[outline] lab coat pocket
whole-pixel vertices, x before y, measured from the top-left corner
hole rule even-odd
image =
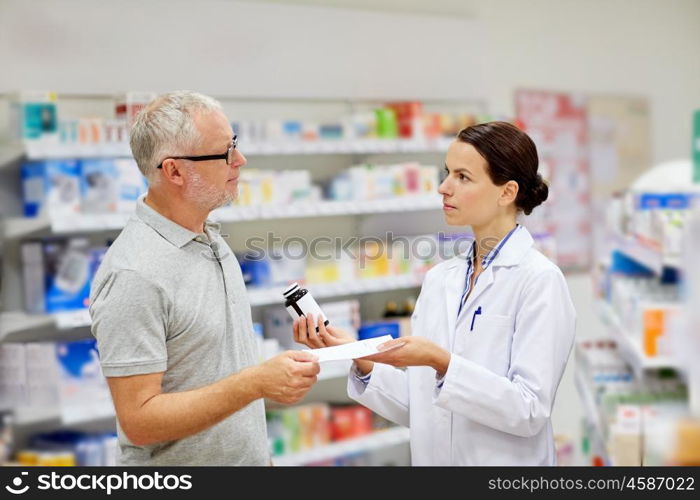
[[[473,330],[465,331],[464,353],[465,357],[483,366],[496,374],[506,376],[510,361],[510,354],[514,325],[512,316],[492,314],[482,314],[476,318]]]
[[[508,315],[487,314],[483,314],[477,318],[478,325],[475,325],[474,331],[484,326],[488,328],[492,328],[509,327],[513,324],[512,316]]]

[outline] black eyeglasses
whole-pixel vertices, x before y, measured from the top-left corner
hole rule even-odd
[[[212,155],[192,156],[172,156],[164,158],[157,168],[162,168],[163,162],[167,159],[183,159],[193,161],[204,161],[222,159],[226,160],[227,165],[231,165],[233,161],[234,156],[234,152],[237,147],[237,136],[234,134],[231,144],[228,149],[225,153]]]

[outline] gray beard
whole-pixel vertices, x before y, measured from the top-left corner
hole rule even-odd
[[[185,192],[186,196],[194,202],[200,208],[209,212],[226,205],[232,202],[237,196],[238,190],[233,193],[226,189],[220,192],[210,187],[203,185],[201,178],[196,172],[193,172],[189,180],[190,182]]]

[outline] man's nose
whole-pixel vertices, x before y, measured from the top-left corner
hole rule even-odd
[[[241,167],[247,164],[247,160],[245,156],[237,149],[236,148],[234,158],[232,164],[233,167]]]

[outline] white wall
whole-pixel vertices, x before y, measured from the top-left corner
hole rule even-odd
[[[531,0],[524,2],[513,0],[478,2],[477,16],[484,24],[491,51],[487,68],[488,96],[495,109],[508,109],[512,102],[512,91],[519,86],[592,92],[642,95],[651,99],[653,154],[656,161],[690,156],[691,110],[700,108],[700,2],[693,0],[622,0],[585,2],[570,0]]]
[[[595,3],[570,0],[437,0],[295,0],[243,3],[225,0],[186,1],[180,0],[97,2],[89,0],[0,0],[0,93],[21,88],[46,88],[62,91],[109,92],[128,89],[153,89],[192,88],[216,94],[393,97],[487,97],[493,111],[512,113],[512,90],[523,87],[649,96],[653,115],[653,151],[656,162],[689,154],[690,110],[700,107],[700,28],[700,3],[696,0],[615,0]],[[375,12],[352,10],[347,7],[372,8]]]
[[[465,73],[475,75],[481,68],[471,67],[466,59],[472,52],[481,51],[482,42],[487,41],[488,53],[484,70],[485,94],[494,111],[511,114],[513,106],[513,90],[520,87],[542,88],[556,90],[648,96],[652,106],[653,155],[656,162],[689,155],[691,126],[690,110],[700,108],[700,3],[696,0],[620,0],[598,1],[563,0],[436,0],[429,2],[422,0],[270,0],[275,3],[319,5],[438,15],[453,19],[461,17],[476,20],[484,27],[486,39],[466,33],[459,45],[446,47],[455,65],[462,67]]]
[[[0,83],[0,91],[37,86],[64,92],[107,93],[132,89],[163,91],[175,88],[190,88],[217,95],[265,96],[398,97],[475,97],[478,93],[480,80],[452,63],[444,49],[458,44],[465,33],[473,33],[483,40],[483,34],[474,22],[464,18],[424,17],[392,13],[369,13],[353,10],[214,0],[191,1],[143,1],[95,2],[90,0],[50,1],[0,0],[0,58],[3,62],[3,77]],[[468,56],[470,65],[481,67],[481,54],[476,52]]]

